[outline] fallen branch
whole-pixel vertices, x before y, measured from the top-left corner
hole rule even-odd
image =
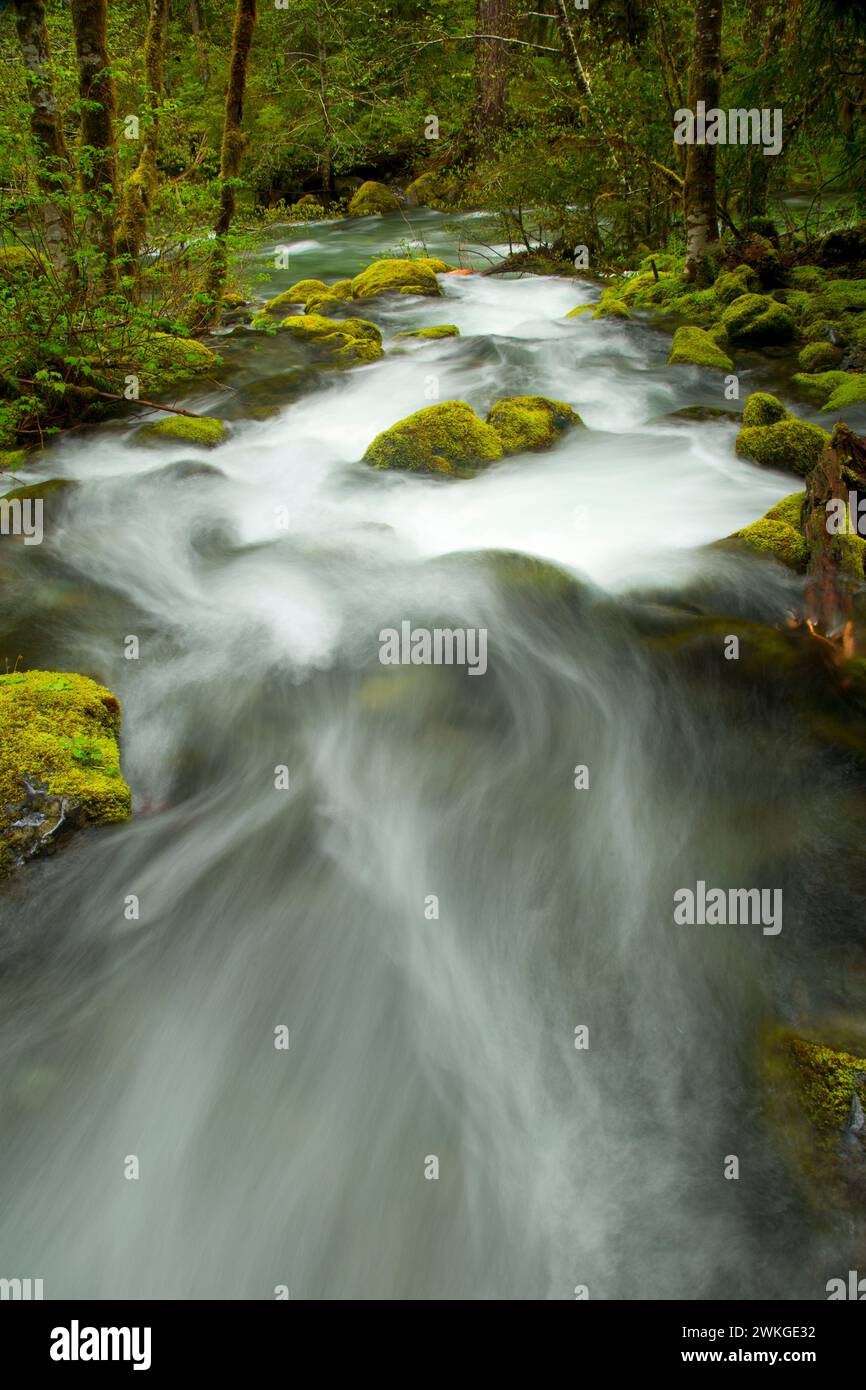
[[[197,413],[148,400],[140,397],[130,401],[127,397],[121,394],[104,391],[94,387],[80,387],[66,382],[66,388],[76,393],[120,401],[149,408],[192,418],[201,418]],[[40,384],[32,380],[18,378],[19,382],[26,385],[35,386]]]

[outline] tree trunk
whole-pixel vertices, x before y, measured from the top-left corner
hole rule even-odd
[[[476,92],[474,126],[475,145],[481,154],[491,155],[504,122],[508,83],[509,45],[498,41],[495,37],[478,38],[475,69],[476,77]],[[510,25],[510,0],[476,0],[476,27],[479,35],[509,37]]]
[[[103,259],[103,280],[109,288],[115,287],[117,275],[115,261],[116,245],[114,215],[117,179],[114,128],[116,113],[116,98],[107,49],[107,0],[70,0],[77,56],[81,107],[80,168],[82,186],[88,206],[89,221]]]
[[[147,215],[157,183],[157,157],[159,138],[159,110],[163,89],[163,64],[169,0],[150,0],[150,9],[144,48],[147,120],[138,163],[125,183],[119,220],[117,246],[122,272],[133,276],[135,300],[140,296],[140,254],[147,228]]]
[[[333,132],[329,104],[327,62],[327,52],[325,39],[323,6],[321,0],[317,7],[317,51],[320,97],[323,125],[323,136],[321,158],[321,167],[324,202],[326,206],[331,204],[335,197],[333,158]]]
[[[577,87],[581,93],[589,94],[589,83],[578,52],[573,30],[569,19],[565,0],[555,0],[556,6],[556,12],[555,17],[565,59]]]
[[[854,480],[862,488],[866,487],[866,441],[856,435],[843,423],[838,423],[814,470],[807,475],[802,514],[802,527],[809,550],[804,600],[807,620],[829,635],[850,619],[852,610],[851,578],[846,576],[846,536],[828,531],[827,502],[839,499],[848,505],[849,480]],[[849,519],[853,528],[857,525],[856,515]]]
[[[716,189],[716,146],[692,140],[687,150],[684,196],[684,210],[686,233],[686,263],[684,275],[685,280],[701,282],[706,277],[706,258],[718,241]],[[698,103],[703,102],[707,111],[718,106],[721,81],[721,43],[723,0],[696,0],[694,44],[689,76],[688,107],[695,117]]]
[[[239,174],[247,141],[242,130],[243,108],[248,62],[256,20],[256,0],[237,0],[232,38],[228,84],[226,94],[220,165],[220,205],[214,229],[215,235],[205,289],[205,303],[199,326],[210,320],[215,311],[224,288],[227,272],[227,237],[236,207],[235,184]]]
[[[209,82],[210,76],[209,66],[202,36],[203,27],[199,0],[189,0],[189,11],[190,25],[196,47],[201,76],[206,88]]]
[[[16,0],[16,23],[26,77],[30,108],[30,123],[37,159],[37,182],[43,197],[43,218],[47,253],[56,271],[63,274],[67,271],[73,239],[72,215],[68,200],[73,177],[73,170],[65,139],[50,76],[50,53],[43,0]]]

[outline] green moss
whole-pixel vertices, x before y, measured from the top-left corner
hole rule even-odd
[[[416,294],[430,297],[441,296],[442,291],[432,267],[420,259],[413,260],[388,258],[375,262],[352,280],[352,298],[357,299],[369,298],[385,293]]]
[[[421,174],[410,183],[405,190],[407,202],[412,206],[429,206],[436,207],[440,202],[447,201],[449,194],[449,186],[448,181],[435,172],[430,171]]]
[[[162,389],[195,375],[209,372],[215,369],[219,360],[214,352],[204,344],[196,340],[176,337],[166,334],[156,333],[148,339],[147,352],[156,367],[145,374],[149,390]]]
[[[793,337],[796,331],[794,317],[788,308],[767,295],[745,294],[733,301],[724,312],[721,319],[733,342],[755,346],[783,342]]]
[[[331,320],[318,315],[311,314],[284,318],[277,326],[279,332],[324,349],[334,363],[342,365],[374,361],[382,356],[381,333],[375,325],[360,319]]]
[[[795,289],[813,292],[820,290],[823,286],[827,277],[826,273],[821,267],[810,265],[795,266],[787,273],[790,283]]]
[[[728,272],[724,272],[717,278],[712,287],[715,298],[723,305],[728,305],[743,294],[756,293],[760,290],[760,278],[755,270],[751,267],[743,264]]]
[[[92,822],[120,821],[130,816],[130,791],[121,774],[119,760],[120,706],[112,693],[89,678],[76,674],[37,670],[0,676],[0,838],[11,820],[2,808],[22,800],[22,788],[17,778],[24,776],[44,782],[52,794],[77,798]]]
[[[14,471],[25,463],[27,456],[27,450],[23,449],[18,449],[14,450],[0,450],[0,471]]]
[[[866,1072],[866,1059],[791,1036],[786,1049],[799,1101],[822,1147],[833,1148],[846,1125],[855,1091],[859,1089],[862,1101],[866,1101],[866,1091],[862,1081],[858,1082],[857,1074]]]
[[[812,374],[800,373],[793,377],[792,384],[824,411],[837,411],[861,404],[866,403],[866,373],[852,373],[841,371],[827,371],[822,373]]]
[[[798,358],[798,363],[804,374],[818,373],[835,368],[843,356],[842,350],[837,346],[829,342],[814,342],[806,345],[801,351]]]
[[[547,450],[556,442],[562,432],[574,426],[582,426],[583,422],[568,404],[539,396],[506,398],[495,403],[488,414],[486,423],[496,431],[506,453]]]
[[[565,314],[564,318],[572,318],[587,313],[594,313],[597,307],[595,303],[577,305],[575,308]]]
[[[814,301],[812,295],[804,291],[788,289],[774,292],[773,297],[785,305],[791,311],[798,326],[803,327],[810,321],[814,310]]]
[[[453,325],[437,325],[422,329],[397,333],[396,338],[409,338],[436,339],[460,336],[459,328]]]
[[[664,272],[670,273],[681,272],[684,264],[684,257],[672,253],[658,252],[653,252],[643,258],[640,263],[642,270],[652,273],[652,265],[653,261],[660,274]]]
[[[767,393],[757,392],[749,395],[744,405],[743,412],[743,427],[750,427],[770,425],[789,417],[789,413],[777,398]]]
[[[734,538],[741,540],[758,553],[773,558],[788,567],[800,572],[805,572],[808,556],[808,548],[804,537],[799,530],[781,520],[776,520],[765,517],[758,521],[734,533]]]
[[[801,527],[802,508],[805,495],[803,491],[799,491],[786,497],[769,509],[765,515],[765,519],[783,522],[798,531]]]
[[[866,310],[866,279],[852,280],[838,280],[827,281],[816,298],[816,306],[831,319],[841,314]]]
[[[21,245],[0,248],[0,281],[11,281],[21,277],[36,275],[44,275],[50,267],[50,263],[42,253],[32,247]]]
[[[831,436],[817,426],[795,418],[788,418],[766,426],[742,428],[736,439],[736,450],[739,455],[750,458],[761,466],[792,471],[804,477],[815,465]]]
[[[351,297],[351,280],[341,280],[323,290],[315,290],[304,299],[304,305],[305,313],[320,313],[338,307],[340,303],[348,301]]]
[[[683,326],[676,331],[668,361],[668,365],[689,364],[731,372],[734,365],[731,359],[713,340],[709,333],[698,327],[692,326]]]
[[[211,448],[223,442],[225,437],[225,426],[221,420],[211,417],[200,417],[172,416],[153,423],[144,425],[136,433],[136,441],[144,443],[181,442]]]
[[[285,291],[266,302],[263,313],[277,313],[287,310],[300,303],[305,304],[311,298],[331,293],[330,289],[322,280],[309,279],[298,282]]]
[[[394,194],[384,185],[375,181],[367,181],[361,185],[351,200],[347,209],[349,217],[361,217],[390,214],[399,211],[400,203]]]
[[[436,473],[454,476],[464,476],[502,458],[504,450],[496,430],[480,420],[468,404],[460,401],[450,401],[425,408],[398,422],[375,438],[366,450],[362,461],[374,468]]]
[[[606,299],[603,293],[602,299],[592,315],[594,319],[616,318],[625,319],[631,319],[631,313],[627,305],[621,299],[611,298]]]

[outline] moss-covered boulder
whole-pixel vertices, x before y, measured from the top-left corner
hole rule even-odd
[[[365,181],[351,199],[347,210],[349,217],[363,217],[379,215],[385,215],[399,211],[400,203],[396,196],[383,184],[373,181]]]
[[[315,291],[305,299],[304,305],[305,314],[317,313],[326,315],[351,298],[351,280],[340,280],[320,291]]]
[[[790,416],[771,425],[742,428],[736,439],[736,453],[764,467],[791,471],[804,477],[816,464],[825,446],[830,441],[830,435],[818,426]]]
[[[388,293],[410,294],[431,297],[442,296],[442,289],[436,277],[436,273],[426,259],[409,259],[388,258],[375,262],[352,280],[352,299],[365,299]]]
[[[815,374],[803,373],[795,374],[791,383],[804,395],[825,411],[838,411],[866,403],[866,373],[852,373],[841,371],[828,371]]]
[[[497,432],[505,452],[542,451],[550,448],[565,430],[584,424],[581,419],[568,404],[540,396],[503,398],[495,403],[488,414],[486,423]]]
[[[419,175],[405,189],[406,203],[411,206],[425,206],[436,207],[447,202],[453,191],[451,185],[453,181],[442,175],[429,171]]]
[[[449,401],[425,408],[403,419],[376,437],[366,450],[362,461],[372,467],[464,477],[503,458],[504,450],[499,435],[491,426],[481,421],[469,405],[460,401]]]
[[[5,450],[0,450],[0,472],[5,471],[13,471],[20,467],[25,463],[27,456],[27,450],[21,449]]]
[[[681,326],[675,333],[668,361],[668,365],[685,364],[694,365],[728,372],[733,371],[734,364],[732,360],[713,339],[707,331],[695,326]]]
[[[768,393],[757,392],[749,395],[744,403],[743,414],[743,427],[754,427],[770,425],[790,417],[789,413],[779,400],[774,396]]]
[[[308,343],[323,351],[334,365],[351,365],[378,360],[383,354],[380,330],[373,324],[361,319],[332,320],[318,315],[290,316],[277,324],[278,332],[286,334],[300,341]]]
[[[149,391],[161,390],[194,376],[208,373],[219,365],[219,360],[214,352],[204,344],[196,340],[177,337],[168,334],[156,333],[148,339],[143,354],[145,361],[140,371]]]
[[[436,325],[426,328],[417,330],[400,332],[395,336],[399,339],[405,338],[428,339],[441,339],[460,335],[459,328],[453,325]]]
[[[314,279],[307,279],[298,282],[265,303],[263,312],[272,314],[283,312],[287,312],[297,304],[306,304],[308,300],[316,296],[320,297],[331,293],[331,289],[322,281]]]
[[[135,437],[136,441],[144,444],[181,443],[208,448],[213,448],[225,441],[226,431],[224,423],[217,418],[203,416],[197,417],[171,416],[152,423],[146,424],[137,431]]]
[[[760,291],[761,283],[758,273],[752,266],[743,264],[730,271],[724,272],[718,276],[712,287],[715,298],[722,304],[726,306],[745,294],[755,294]]]
[[[800,573],[805,572],[808,559],[808,547],[800,526],[803,492],[798,492],[787,497],[775,505],[759,520],[733,533],[732,539],[740,540],[763,557],[771,558]]]
[[[808,374],[820,373],[837,367],[843,356],[841,348],[831,342],[820,341],[809,343],[799,352],[798,363],[803,373]]]
[[[593,319],[605,319],[609,318],[622,319],[630,319],[632,315],[627,303],[623,299],[614,297],[606,298],[603,292],[602,298],[593,313]]]
[[[131,797],[119,765],[120,708],[115,695],[91,679],[72,673],[37,670],[0,675],[0,875],[44,851],[52,849],[63,835],[80,825],[122,821],[130,815]]]
[[[790,309],[770,296],[749,293],[739,296],[724,311],[720,318],[732,342],[748,346],[770,345],[788,341],[794,337],[796,330],[795,319]]]
[[[574,318],[587,313],[594,313],[597,307],[596,303],[580,304],[568,312],[563,316],[566,318]]]
[[[788,279],[792,287],[812,293],[819,291],[827,280],[827,272],[820,267],[812,265],[799,265],[791,268],[788,272]]]
[[[764,1042],[763,1059],[769,1104],[768,1114],[778,1146],[820,1207],[826,1208],[830,1202],[853,1202],[857,1208],[862,1204],[866,1150],[866,1134],[861,1123],[866,1103],[866,1049],[850,1050],[844,1044],[831,1046],[796,1034],[784,1028],[769,1029]]]

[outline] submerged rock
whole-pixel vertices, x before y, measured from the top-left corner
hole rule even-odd
[[[279,322],[277,326],[278,332],[287,334],[300,341],[312,344],[325,352],[334,365],[345,365],[375,361],[383,355],[380,330],[373,323],[357,318],[348,318],[344,320],[333,320],[312,313],[299,316],[291,316]]]
[[[542,451],[550,448],[565,430],[575,426],[583,426],[583,422],[568,404],[540,396],[523,396],[502,399],[494,404],[487,416],[487,422],[499,435],[505,452]]]
[[[203,416],[199,417],[173,416],[142,426],[136,433],[135,438],[137,442],[150,444],[165,442],[171,443],[178,442],[212,448],[225,441],[226,432],[224,423],[217,418]]]
[[[453,325],[436,325],[423,329],[400,332],[395,336],[399,339],[404,338],[437,339],[460,336],[459,328]]]
[[[676,331],[668,361],[669,365],[684,364],[695,365],[729,372],[733,371],[734,363],[708,332],[696,326],[683,326]]]
[[[347,211],[349,217],[361,217],[390,214],[399,211],[400,203],[396,196],[384,184],[371,180],[363,183],[351,199]]]
[[[37,670],[0,675],[0,876],[36,855],[53,848],[61,835],[81,825],[122,821],[130,815],[132,797],[120,771],[118,743],[121,717],[119,703],[111,692],[87,677],[72,673]]]

